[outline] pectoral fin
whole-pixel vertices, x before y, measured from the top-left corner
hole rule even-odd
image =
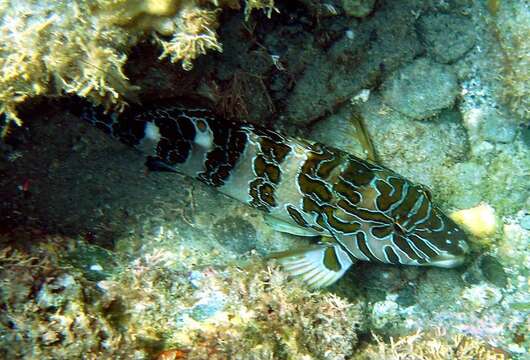
[[[322,288],[330,285],[334,283],[344,275],[348,268],[352,265],[352,261],[348,254],[337,244],[332,245],[328,244],[324,244],[304,249],[273,254],[269,257],[276,258],[282,266],[291,276],[299,278],[306,283],[312,288]]]
[[[299,236],[303,236],[310,237],[318,236],[323,235],[311,229],[295,225],[289,223],[272,217],[273,216],[266,215],[264,217],[265,223],[275,230],[281,232]]]

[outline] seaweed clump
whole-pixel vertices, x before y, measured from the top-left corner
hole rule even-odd
[[[138,88],[131,83],[124,71],[128,50],[143,39],[155,38],[164,49],[160,58],[169,57],[172,62],[181,61],[184,70],[192,69],[192,61],[209,50],[223,51],[215,33],[219,25],[217,19],[222,8],[240,8],[239,2],[234,0],[158,0],[81,0],[59,1],[47,0],[35,2],[27,0],[19,1],[0,1],[0,115],[4,117],[0,124],[3,128],[3,136],[7,134],[9,124],[22,122],[17,113],[17,106],[28,98],[39,96],[55,96],[65,94],[74,94],[86,98],[95,104],[119,110],[132,98]],[[274,9],[273,0],[264,1],[250,0],[245,11],[247,17],[252,9]]]
[[[140,277],[137,270],[123,272],[123,278],[118,282],[113,281],[105,282],[106,298],[125,304],[129,318],[127,328],[144,331],[149,328],[163,343],[163,349],[158,358],[163,359],[174,354],[185,354],[185,359],[278,359],[309,358],[344,359],[352,355],[357,343],[357,333],[362,317],[362,305],[350,303],[334,295],[311,292],[300,283],[288,280],[284,273],[274,268],[267,268],[257,265],[250,269],[243,270],[233,266],[220,271],[210,268],[188,274],[169,274],[166,269],[163,281],[160,277],[160,271],[150,265]],[[162,288],[153,290],[162,283]],[[165,256],[155,255],[161,259]]]
[[[310,292],[302,284],[287,281],[284,273],[272,268],[250,271],[255,275],[222,280],[218,278],[207,279],[208,287],[222,287],[228,289],[225,313],[208,323],[193,327],[193,331],[186,333],[181,345],[189,350],[187,359],[292,359],[296,358],[321,359],[344,359],[351,355],[357,343],[357,332],[361,322],[362,307],[358,304],[354,305],[334,295]]]
[[[483,342],[471,337],[459,334],[451,335],[446,334],[443,330],[437,329],[436,331],[430,332],[418,333],[396,339],[392,338],[386,341],[379,337],[374,335],[375,342],[364,347],[354,358],[356,360],[397,360],[401,359],[416,360],[443,360],[448,359],[471,360],[507,360],[511,358],[508,354],[501,350],[492,347]]]

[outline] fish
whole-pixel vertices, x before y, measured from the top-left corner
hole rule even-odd
[[[466,234],[433,202],[431,193],[427,187],[413,182],[384,166],[317,142],[283,135],[276,131],[247,122],[231,121],[218,116],[207,107],[175,100],[168,103],[143,107],[131,107],[121,113],[106,113],[97,107],[85,106],[77,113],[80,117],[120,141],[145,153],[145,164],[149,170],[181,173],[199,180],[228,196],[266,213],[265,221],[277,231],[321,239],[310,246],[271,254],[290,275],[302,279],[309,287],[322,288],[337,282],[357,260],[399,265],[431,266],[449,268],[462,265],[469,250]]]

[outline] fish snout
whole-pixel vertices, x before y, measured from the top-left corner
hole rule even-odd
[[[466,240],[460,240],[458,243],[458,247],[459,251],[455,252],[449,252],[445,251],[442,253],[430,259],[429,265],[444,268],[452,268],[460,266],[465,262],[466,255],[470,252],[470,248]]]

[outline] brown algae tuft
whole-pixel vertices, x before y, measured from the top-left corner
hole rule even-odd
[[[5,1],[0,4],[0,84],[0,115],[6,115],[2,125],[6,136],[9,124],[21,125],[22,121],[17,112],[17,106],[29,98],[40,96],[59,96],[66,93],[88,98],[92,103],[115,109],[121,109],[133,98],[138,88],[131,83],[124,70],[129,50],[143,39],[156,38],[163,47],[161,58],[169,57],[172,62],[181,61],[184,69],[190,70],[194,59],[210,50],[223,51],[215,33],[218,26],[217,17],[222,8],[239,9],[239,2],[232,0],[221,1],[131,0],[95,0],[76,0],[61,2],[50,0],[35,2],[25,0],[21,1]],[[274,9],[274,1],[249,0],[245,9],[247,19],[253,9],[262,9],[269,13]],[[161,36],[171,38],[164,41]]]
[[[463,360],[507,360],[512,358],[507,353],[472,337],[460,335],[451,335],[440,329],[430,332],[420,332],[407,336],[385,340],[374,334],[375,342],[364,347],[354,358],[356,360],[392,360],[401,359],[436,360],[454,359]]]

